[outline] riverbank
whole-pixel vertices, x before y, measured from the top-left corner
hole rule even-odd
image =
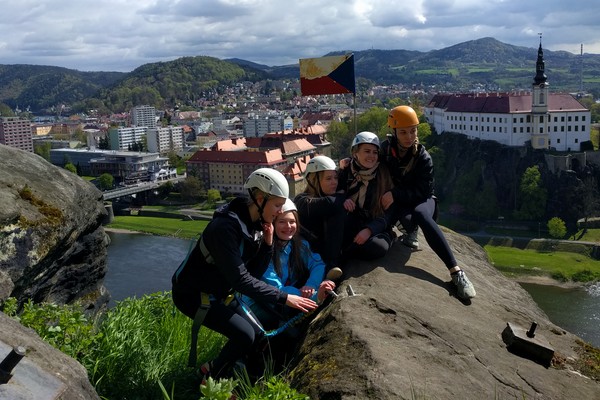
[[[583,287],[586,283],[579,282],[575,282],[571,281],[567,282],[559,281],[548,276],[533,275],[505,276],[508,278],[518,283],[534,284],[541,285],[553,286],[568,289]]]

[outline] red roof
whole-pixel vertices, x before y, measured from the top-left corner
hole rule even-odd
[[[442,108],[449,112],[490,113],[523,113],[531,112],[532,102],[532,97],[531,93],[524,94],[516,93],[482,93],[478,94],[439,94],[434,96],[429,103],[427,107],[434,108]],[[570,94],[556,94],[550,93],[548,101],[549,111],[585,111],[588,110]]]

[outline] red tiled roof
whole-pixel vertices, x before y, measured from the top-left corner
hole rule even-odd
[[[442,108],[449,112],[493,113],[512,113],[531,112],[532,102],[532,94],[494,93],[488,93],[484,94],[439,94],[434,96],[429,103],[427,107],[436,108]],[[548,105],[549,111],[584,111],[587,109],[570,94],[559,94],[549,93]]]
[[[278,148],[265,151],[222,151],[200,150],[193,154],[191,158],[187,161],[190,163],[200,163],[213,162],[232,163],[268,165],[277,164],[285,161],[280,150]]]

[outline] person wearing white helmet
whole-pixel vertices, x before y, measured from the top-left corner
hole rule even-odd
[[[259,328],[255,326],[236,299],[231,300],[233,292],[237,292],[264,303],[286,305],[304,312],[317,308],[316,302],[310,298],[287,293],[258,279],[267,268],[273,253],[273,220],[279,215],[289,193],[287,179],[279,172],[270,168],[260,168],[250,174],[244,186],[248,191],[250,199],[239,196],[216,211],[192,250],[181,264],[172,277],[172,298],[178,309],[194,320],[189,361],[190,367],[196,367],[197,334],[201,324],[224,335],[229,339],[215,359],[202,365],[197,373],[205,379],[209,375],[218,378],[227,375],[234,363],[244,358],[260,334]]]
[[[338,181],[336,164],[330,157],[319,155],[311,159],[307,164],[305,172],[306,186],[305,190],[297,195],[294,200],[303,224],[301,234],[310,244],[311,248],[321,256],[327,265],[326,274],[332,280],[340,279],[343,273],[341,268],[342,264],[341,254],[345,216],[346,212],[343,207],[344,195],[337,192]]]
[[[376,259],[384,256],[392,245],[391,224],[393,216],[392,210],[387,211],[381,206],[380,197],[392,188],[391,178],[386,168],[379,164],[378,157],[380,142],[376,134],[366,131],[357,134],[353,140],[351,148],[351,158],[340,171],[338,189],[345,193],[344,209],[348,212],[345,224],[344,250],[346,257],[365,259]]]
[[[388,166],[394,182],[394,188],[383,195],[381,199],[383,208],[396,210],[396,220],[399,220],[408,234],[403,242],[411,247],[419,247],[416,238],[417,227],[420,227],[427,242],[431,248],[445,264],[451,275],[451,279],[457,290],[457,296],[466,301],[476,296],[476,292],[473,285],[459,266],[441,230],[435,221],[437,212],[437,206],[434,194],[434,169],[431,157],[423,145],[419,143],[418,136],[419,119],[414,109],[409,106],[401,105],[390,110],[388,118],[388,126],[392,132],[381,146],[380,161]]]
[[[311,250],[309,243],[300,237],[300,222],[296,206],[292,200],[287,199],[282,209],[282,213],[275,218],[274,225],[275,234],[274,241],[274,253],[267,269],[260,279],[265,282],[287,293],[304,297],[322,303],[336,286],[332,280],[324,280],[325,264],[319,255]],[[281,304],[269,303],[271,304],[260,303],[244,295],[242,299],[254,313],[266,331],[277,329],[297,314],[297,310]],[[287,329],[269,341],[272,356],[283,356],[293,350],[292,340],[297,339],[297,329]]]

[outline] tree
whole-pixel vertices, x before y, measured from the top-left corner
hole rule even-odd
[[[527,168],[522,177],[519,188],[520,198],[520,207],[517,213],[517,217],[524,219],[535,220],[540,218],[545,214],[548,192],[543,186],[538,165]]]
[[[348,157],[349,153],[350,146],[354,135],[349,132],[348,127],[345,123],[341,122],[333,121],[329,126],[326,134],[327,140],[331,143],[332,155],[333,159],[338,159]]]
[[[98,180],[101,190],[107,190],[112,189],[112,188],[114,184],[114,178],[111,174],[107,173],[103,173],[103,174],[99,176]]]
[[[204,188],[202,182],[197,178],[193,176],[188,176],[184,181],[179,184],[179,189],[182,199],[187,200],[198,201],[203,194]]]
[[[75,174],[77,174],[77,168],[74,164],[69,162],[70,163],[65,164],[64,169],[65,169]]]
[[[548,221],[547,226],[550,236],[559,239],[564,238],[567,232],[565,222],[561,219],[557,217],[554,217]]]
[[[213,205],[217,202],[221,200],[221,193],[216,189],[209,189],[207,192],[207,203],[211,205]]]
[[[51,143],[49,142],[36,143],[34,142],[34,153],[44,158],[45,160],[50,161],[50,157]]]

